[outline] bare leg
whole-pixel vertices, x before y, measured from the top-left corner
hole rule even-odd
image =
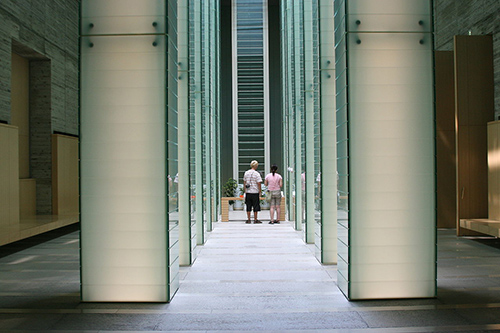
[[[250,219],[251,211],[249,210],[247,210],[247,223],[249,223]]]
[[[276,212],[277,218],[276,216],[276,221],[279,221],[280,219],[280,214],[281,208],[280,210],[280,205],[277,205],[276,208]]]
[[[254,211],[254,221],[257,221],[258,219],[257,214],[258,216],[258,212],[256,211]]]
[[[270,221],[272,222],[274,221],[273,216],[274,218],[274,206],[270,206]]]

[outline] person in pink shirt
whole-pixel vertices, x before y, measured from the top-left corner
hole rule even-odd
[[[270,205],[270,220],[269,224],[280,223],[279,219],[280,215],[281,191],[283,184],[281,175],[277,173],[278,168],[275,164],[271,166],[271,173],[266,175],[264,183],[267,187],[270,192],[271,196]],[[276,210],[276,220],[273,220],[274,214]]]

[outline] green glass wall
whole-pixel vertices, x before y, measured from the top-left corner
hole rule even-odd
[[[286,1],[282,3],[282,74],[284,117],[283,131],[286,138],[284,145],[284,157],[287,168],[285,175],[285,188],[287,203],[287,211],[289,220],[294,221],[294,225],[297,230],[304,230],[304,240],[309,243],[315,243],[321,232],[321,216],[322,194],[319,186],[321,178],[321,146],[320,71],[319,58],[320,54],[319,13],[319,2],[314,0],[300,2]]]
[[[204,244],[207,227],[205,216],[205,212],[204,201],[205,201],[203,176],[204,174],[203,152],[202,129],[202,70],[201,66],[202,62],[201,51],[202,46],[201,41],[202,7],[199,1],[189,0],[189,85],[190,91],[189,96],[190,112],[189,110],[190,140],[190,174],[191,204],[192,220],[196,225],[196,230],[197,244]]]
[[[177,19],[177,0],[167,0],[166,4],[168,41],[167,50],[167,72],[166,70],[167,81],[166,85],[167,91],[167,118],[166,122],[167,140],[167,166],[168,192],[168,223],[169,227],[168,231],[169,275],[169,297],[172,298],[179,286],[179,220],[178,197],[178,184],[179,180],[178,155],[179,155],[178,146],[179,135],[178,128],[178,58]]]
[[[318,230],[317,226],[321,224],[321,201],[317,187],[317,180],[320,173],[320,160],[321,156],[320,143],[320,119],[319,52],[319,8],[318,1],[304,1],[304,12],[303,16],[304,24],[304,105],[303,138],[303,166],[303,206],[306,210],[305,215],[305,241],[308,243],[315,243],[316,233]]]
[[[197,250],[195,208],[195,195],[194,190],[191,184],[194,184],[195,176],[195,170],[191,163],[194,159],[194,152],[193,141],[191,135],[191,131],[195,126],[189,123],[190,115],[190,102],[189,47],[190,34],[189,33],[189,0],[178,0],[178,7],[178,73],[179,127],[178,131],[179,135],[179,174],[178,178],[179,222],[180,265],[189,265],[193,263],[197,256]]]
[[[293,74],[291,58],[292,50],[291,42],[293,37],[291,26],[292,23],[290,19],[291,11],[291,7],[289,2],[283,2],[281,8],[281,33],[282,53],[281,61],[282,63],[282,82],[283,91],[282,95],[283,115],[283,137],[287,138],[284,142],[283,156],[284,164],[283,172],[284,180],[284,191],[286,203],[286,212],[288,220],[295,221],[294,210],[294,184],[292,181],[293,170],[292,166],[294,141],[293,128],[293,123],[291,117],[292,96],[293,90],[290,88],[293,81],[292,73]]]
[[[189,105],[190,185],[191,215],[193,224],[196,224],[197,244],[204,244],[207,231],[211,231],[213,227],[212,223],[218,220],[220,208],[220,201],[219,194],[221,190],[220,175],[220,144],[219,75],[219,6],[218,1],[212,0],[204,2],[189,0]]]
[[[314,243],[316,256],[320,262],[332,264],[336,262],[337,225],[336,214],[337,195],[335,190],[337,186],[335,135],[336,131],[335,120],[335,91],[333,15],[333,2],[325,0],[309,0],[300,2],[292,1],[285,1],[281,3],[282,75],[284,116],[283,121],[283,134],[285,138],[283,149],[286,166],[285,173],[285,188],[288,219],[294,222],[295,229],[304,231],[304,240],[308,243]]]
[[[305,163],[304,148],[305,142],[304,137],[305,133],[304,112],[305,105],[304,82],[305,77],[304,64],[304,39],[303,2],[298,2],[292,1],[293,17],[292,25],[293,31],[293,38],[292,42],[293,48],[292,54],[293,68],[292,66],[294,80],[292,88],[294,92],[291,111],[293,112],[291,118],[294,123],[294,130],[293,134],[295,143],[294,147],[295,155],[294,166],[293,181],[295,189],[295,226],[297,230],[304,230],[302,225],[305,221],[306,206],[304,205],[305,201]]]
[[[302,210],[301,161],[301,144],[302,140],[301,127],[301,110],[302,106],[301,102],[300,83],[304,73],[301,69],[300,44],[299,30],[300,22],[300,5],[294,6],[294,1],[284,1],[281,8],[282,24],[282,59],[283,99],[284,117],[283,136],[288,139],[284,141],[284,160],[287,168],[284,174],[285,182],[285,194],[287,205],[287,212],[288,220],[293,221],[295,229],[302,230],[302,221],[301,214]]]

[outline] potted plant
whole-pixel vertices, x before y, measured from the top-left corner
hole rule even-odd
[[[232,178],[228,178],[230,179],[223,185],[223,196],[228,197],[233,197],[235,196],[235,192],[238,187],[238,184],[236,180]],[[230,206],[231,205],[235,202],[232,200],[231,200],[228,202]]]

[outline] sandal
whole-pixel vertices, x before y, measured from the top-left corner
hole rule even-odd
[[[275,224],[280,224],[280,221],[279,220],[275,220],[274,223]]]
[[[271,220],[269,223],[270,224],[274,224],[274,221]]]
[[[251,222],[251,220],[248,220],[244,223],[250,224]]]
[[[259,220],[256,220],[255,219],[254,224],[258,224],[263,222]]]

